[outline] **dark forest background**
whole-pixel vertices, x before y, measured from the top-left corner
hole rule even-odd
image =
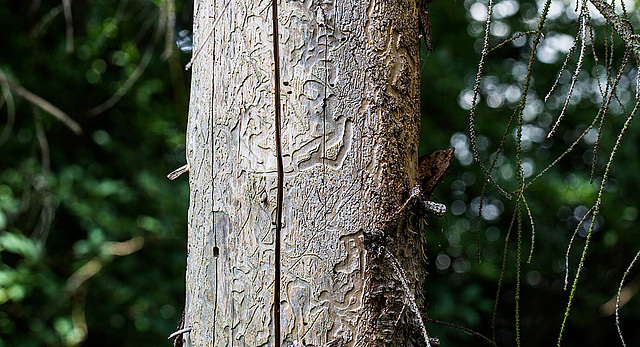
[[[188,1],[136,0],[0,1],[0,341],[0,346],[170,346],[166,338],[175,328],[183,309],[187,211],[189,197],[187,176],[169,182],[165,174],[185,164],[185,139],[190,73],[183,70],[191,55],[192,2]],[[486,192],[480,230],[480,264],[477,260],[476,232],[483,175],[474,162],[468,128],[472,91],[482,40],[487,0],[438,0],[430,5],[434,50],[422,54],[422,120],[421,153],[455,146],[457,154],[449,174],[434,196],[450,208],[445,218],[428,217],[428,317],[460,325],[490,337],[495,294],[501,271],[505,237],[515,204],[490,187]],[[527,190],[526,196],[536,228],[535,248],[530,263],[523,262],[520,325],[524,346],[556,344],[568,297],[564,287],[566,250],[573,232],[578,231],[569,259],[571,283],[589,227],[578,224],[595,200],[601,175],[616,137],[635,100],[636,67],[628,67],[619,89],[620,106],[616,103],[605,120],[595,166],[594,184],[589,182],[597,128],[590,132],[565,159]],[[616,157],[581,278],[563,339],[566,346],[617,345],[619,340],[611,305],[624,272],[640,247],[638,227],[639,177],[639,127],[633,122]],[[553,138],[546,137],[563,105],[577,57],[571,59],[559,88],[546,103],[543,99],[557,75],[578,28],[573,4],[555,0],[539,53],[523,129],[523,160],[526,177],[533,177],[563,152],[590,124],[600,104],[596,74],[605,74],[603,51],[611,55],[612,66],[618,66],[624,49],[618,38],[613,53],[603,44],[611,32],[594,13],[599,66],[589,54],[562,124]],[[486,163],[496,149],[520,93],[518,87],[526,71],[528,35],[491,54],[486,66],[477,113],[478,151]],[[537,2],[502,0],[495,5],[492,44],[537,25],[539,13]],[[495,327],[498,345],[515,345],[515,238],[512,233]],[[632,270],[627,279],[630,301],[621,308],[621,325],[627,344],[640,344],[640,333],[633,325],[640,320],[640,301],[633,296],[640,287],[639,272]],[[511,190],[515,189],[514,130],[507,133],[506,152],[497,161],[494,178]],[[429,335],[441,337],[442,346],[481,345],[485,342],[460,330],[428,322]],[[522,253],[527,260],[531,246],[531,228],[525,215]],[[632,24],[640,22],[633,2],[626,2]]]

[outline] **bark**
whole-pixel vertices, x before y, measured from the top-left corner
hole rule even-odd
[[[193,66],[187,143],[191,193],[189,222],[185,326],[193,327],[185,337],[187,346],[277,346],[273,316],[277,306],[281,311],[281,346],[332,345],[350,346],[425,345],[421,315],[424,272],[418,215],[395,212],[408,198],[416,181],[419,120],[419,4],[416,0],[278,1],[278,18],[282,109],[281,134],[284,175],[280,263],[281,287],[274,289],[276,204],[278,174],[275,136],[274,63],[271,2],[264,0],[222,0],[195,2],[194,49],[203,48]],[[212,24],[226,6],[220,21],[207,42]],[[280,290],[280,304],[274,305],[274,290]]]

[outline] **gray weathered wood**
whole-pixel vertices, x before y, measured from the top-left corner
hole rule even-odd
[[[347,346],[388,345],[391,340],[406,346],[417,325],[409,300],[421,307],[422,274],[421,237],[401,222],[388,226],[395,212],[408,196],[416,176],[419,117],[419,65],[418,4],[415,0],[334,1],[330,0],[279,1],[279,10],[282,104],[282,147],[285,170],[281,268],[282,345],[322,345],[339,337]],[[195,1],[194,48],[204,47],[193,67],[187,144],[191,192],[188,241],[186,325],[193,327],[186,340],[189,346],[275,346],[273,322],[274,272],[274,226],[277,178],[274,133],[274,83],[271,2],[266,0]],[[208,43],[205,39],[226,1],[231,1]],[[387,233],[382,239],[374,230]]]

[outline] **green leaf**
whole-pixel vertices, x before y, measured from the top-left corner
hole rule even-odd
[[[20,255],[28,259],[32,259],[37,257],[37,247],[36,243],[32,240],[23,235],[9,232],[4,232],[0,237],[0,251],[4,251]]]

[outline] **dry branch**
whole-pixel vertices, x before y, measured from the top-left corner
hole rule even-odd
[[[628,18],[619,15],[615,13],[615,8],[604,0],[591,0],[591,2],[598,10],[612,27],[624,42],[626,47],[630,50],[638,62],[640,62],[640,36],[634,33],[634,30]]]
[[[82,130],[80,125],[67,114],[46,100],[24,88],[13,81],[6,76],[3,71],[0,70],[0,81],[7,83],[14,92],[29,102],[50,114],[60,121],[77,135],[82,135]]]

